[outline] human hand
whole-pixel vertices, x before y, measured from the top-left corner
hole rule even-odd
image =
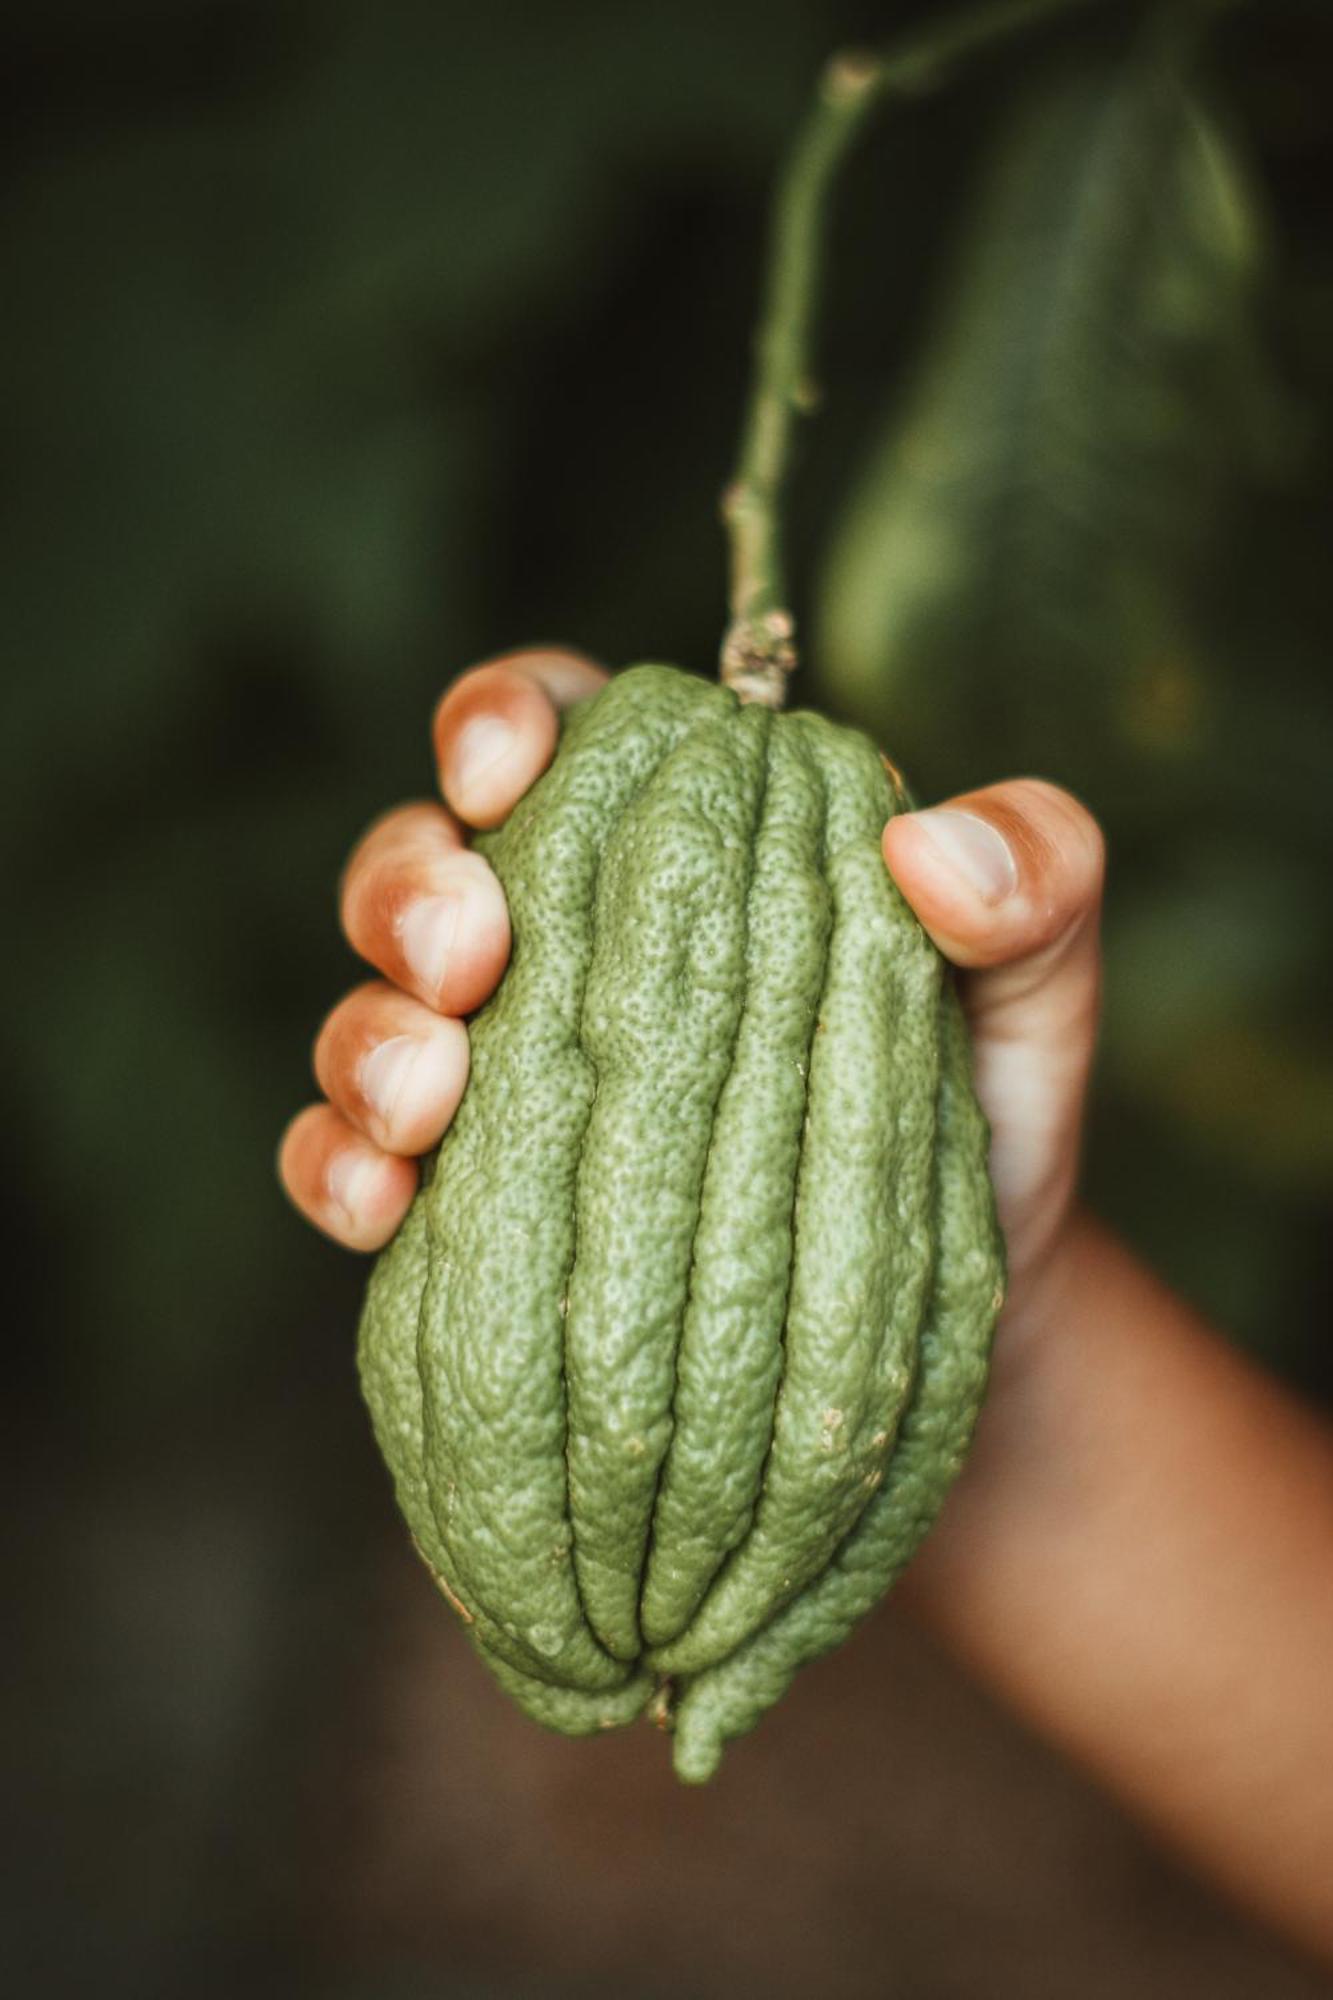
[[[1326,1684],[1330,1637],[1329,1517],[1333,1466],[1327,1428],[1202,1324],[1074,1201],[1085,1094],[1097,1023],[1103,840],[1085,809],[1054,786],[1023,778],[892,819],[884,833],[885,862],[929,934],[956,967],[971,1026],[977,1091],[992,1125],[991,1165],[1011,1274],[987,1403],[965,1470],[896,1593],[976,1674],[1214,1881],[1324,1955],[1333,1950],[1326,1858],[1333,1801],[1317,1776],[1333,1768]],[[466,1016],[494,990],[509,956],[509,926],[499,880],[465,841],[466,829],[498,825],[554,755],[560,707],[600,688],[606,674],[575,653],[545,648],[510,654],[467,672],[444,694],[433,723],[442,800],[399,807],[374,824],[353,853],[341,887],[342,925],[354,949],[382,975],[337,1004],[317,1036],[314,1071],[325,1100],[298,1114],[281,1143],[281,1175],[297,1207],[338,1242],[371,1251],[393,1235],[417,1187],[417,1158],[444,1135],[467,1080]]]
[[[550,761],[557,742],[559,708],[600,688],[605,672],[573,651],[531,649],[502,656],[462,675],[443,696],[434,716],[433,737],[443,805],[427,801],[395,808],[372,826],[351,856],[341,887],[341,919],[348,941],[383,976],[350,992],[327,1017],[315,1043],[314,1069],[325,1100],[302,1111],[284,1134],[279,1171],[295,1204],[325,1232],[353,1249],[374,1250],[390,1239],[406,1211],[417,1184],[416,1158],[439,1142],[461,1097],[467,1074],[467,1035],[461,1018],[491,994],[508,960],[509,930],[502,889],[485,860],[464,845],[467,830],[497,825]],[[1068,795],[1039,781],[1019,779],[890,821],[884,838],[885,861],[942,953],[964,970],[963,991],[971,1022],[978,1093],[992,1125],[992,1171],[1010,1258],[1009,1322],[1029,1320],[1068,1221],[1076,1177],[1085,1088],[1097,1017],[1101,838],[1089,814]]]
[[[1096,821],[1072,795],[1045,781],[1019,778],[961,795],[938,806],[895,817],[885,828],[883,848],[891,874],[939,949],[961,972],[960,988],[970,1026],[975,1088],[991,1127],[990,1169],[1007,1250],[1009,1276],[1002,1358],[1042,1319],[1050,1282],[1068,1240],[1078,1175],[1087,1085],[1096,1038],[1100,1003],[1100,915],[1105,845]]]
[[[395,807],[371,825],[352,853],[340,884],[341,927],[353,950],[383,976],[347,993],[326,1018],[315,1040],[313,1066],[323,1100],[302,1110],[286,1128],[279,1150],[279,1178],[298,1209],[323,1232],[349,1248],[372,1252],[390,1240],[410,1205],[418,1180],[417,1157],[438,1145],[461,1099],[468,1072],[468,1041],[463,1019],[493,992],[509,960],[510,932],[503,890],[487,862],[464,844],[469,831],[498,825],[549,763],[556,749],[559,710],[599,690],[607,672],[570,649],[532,648],[497,657],[462,674],[435,708],[432,730],[441,803],[423,800]]]

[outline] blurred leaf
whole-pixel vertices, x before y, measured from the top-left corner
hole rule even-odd
[[[1333,1195],[1333,1047],[1311,1006],[1302,1018],[1301,997],[1319,994],[1325,941],[1308,919],[1309,887],[1270,847],[1234,839],[1203,854],[1162,857],[1154,880],[1143,882],[1111,911],[1106,936],[1106,1022],[1102,1093],[1133,1104],[1234,1164],[1246,1179],[1260,1179],[1300,1195]]]
[[[1044,69],[1003,115],[946,294],[828,544],[812,651],[824,697],[875,728],[925,796],[1032,769],[1082,791],[1108,832],[1107,1010],[1088,1155],[1096,1201],[1221,1321],[1270,1354],[1296,1354],[1301,1335],[1284,1320],[1284,1289],[1302,1268],[1300,1203],[1309,1217],[1330,1192],[1330,1044],[1325,1006],[1333,944],[1325,887],[1333,859],[1326,776],[1333,750],[1325,669],[1327,503],[1320,423],[1275,376],[1271,300],[1284,263],[1266,247],[1265,209],[1230,125],[1199,94],[1187,8],[1167,7]],[[1320,292],[1317,262],[1288,353],[1309,342]],[[1319,395],[1327,355],[1304,368]]]
[[[960,737],[1071,777],[1094,767],[1105,794],[1108,762],[1186,758],[1202,750],[1212,726],[1212,694],[1189,608],[1199,564],[1236,462],[1275,450],[1274,401],[1252,324],[1262,238],[1256,203],[1234,150],[1187,86],[1189,39],[1171,8],[1124,51],[1049,72],[1005,124],[950,298],[913,387],[895,414],[832,540],[823,579],[817,647],[824,684],[926,772],[945,765]]]

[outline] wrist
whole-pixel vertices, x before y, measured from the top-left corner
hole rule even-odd
[[[1011,1266],[1005,1304],[996,1329],[987,1405],[1025,1394],[1034,1376],[1039,1378],[1052,1343],[1060,1337],[1060,1328],[1067,1326],[1077,1294],[1086,1281],[1101,1224],[1084,1208],[1071,1205],[1036,1257]]]
[[[1066,1216],[1039,1260],[1024,1266],[1011,1286],[996,1332],[988,1389],[968,1459],[948,1499],[940,1522],[914,1562],[902,1588],[908,1601],[928,1598],[941,1544],[952,1545],[964,1525],[1005,1505],[1014,1492],[1017,1470],[1030,1460],[1032,1441],[1044,1427],[1052,1379],[1060,1373],[1060,1346],[1077,1315],[1079,1298],[1095,1260],[1094,1243],[1101,1226],[1085,1211],[1075,1208]]]

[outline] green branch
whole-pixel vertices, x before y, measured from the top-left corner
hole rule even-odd
[[[755,342],[755,373],[736,473],[722,500],[731,553],[730,623],[721,648],[720,677],[744,699],[780,708],[789,676],[796,666],[794,627],[783,569],[780,511],[795,418],[815,405],[816,392],[809,373],[813,322],[821,277],[825,206],[837,170],[872,109],[884,98],[916,96],[934,87],[958,60],[1043,18],[1089,4],[1089,0],[1013,0],[983,6],[924,29],[883,51],[836,55],[823,71],[814,105],[799,131],[775,200],[764,303]]]

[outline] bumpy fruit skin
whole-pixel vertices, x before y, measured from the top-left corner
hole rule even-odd
[[[967,1038],[944,965],[884,869],[879,837],[901,801],[870,741],[811,713],[776,714],[672,668],[637,666],[570,714],[556,761],[483,846],[507,891],[513,958],[496,994],[471,1023],[471,1081],[406,1221],[373,1270],[359,1336],[363,1393],[416,1546],[502,1686],[537,1720],[572,1735],[621,1724],[650,1708],[674,1730],[676,1771],[691,1782],[711,1776],[726,1740],[751,1727],[805,1663],[839,1643],[883,1594],[929,1529],[969,1445],[1003,1288],[1003,1255],[986,1167],[987,1131],[970,1086]]]

